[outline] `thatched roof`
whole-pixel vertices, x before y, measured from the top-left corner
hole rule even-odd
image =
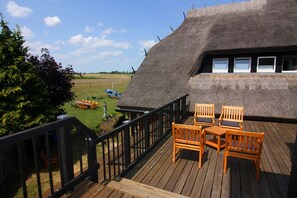
[[[191,77],[195,77],[202,61],[203,57],[209,54],[219,53],[226,50],[235,53],[237,52],[262,51],[282,49],[297,49],[297,0],[250,0],[252,1],[231,4],[214,6],[190,11],[184,21],[178,29],[150,49],[145,59],[134,76],[131,82],[118,103],[119,107],[132,108],[155,108],[168,102],[169,100],[186,93],[190,93],[190,97],[193,101],[195,95],[189,81]],[[200,78],[198,74],[196,78]]]

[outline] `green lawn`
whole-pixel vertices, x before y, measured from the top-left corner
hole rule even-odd
[[[113,99],[108,97],[104,90],[106,89],[112,89],[116,90],[121,93],[125,90],[129,82],[130,82],[131,76],[127,74],[91,74],[86,76],[83,78],[77,78],[74,80],[75,84],[74,90],[76,96],[75,101],[71,102],[65,105],[64,107],[67,115],[72,116],[77,118],[90,129],[95,130],[97,126],[101,123],[103,116],[103,107],[102,105],[104,101],[107,103],[108,114],[115,114],[116,112],[115,110],[117,106],[117,99]],[[99,102],[99,107],[94,110],[89,109],[85,110],[73,107],[70,103],[74,104],[78,100],[87,99],[97,101]],[[90,98],[93,97],[100,98],[99,100]]]

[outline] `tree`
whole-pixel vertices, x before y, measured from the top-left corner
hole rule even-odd
[[[52,119],[54,115],[50,110],[52,109],[46,84],[36,75],[30,62],[26,61],[26,57],[28,53],[28,48],[23,46],[24,41],[18,26],[17,30],[11,31],[1,15],[0,29],[1,27],[0,40],[0,136],[2,136],[24,130],[47,122]]]
[[[57,108],[58,113],[63,113],[62,107],[64,104],[73,100],[75,95],[72,91],[71,91],[74,85],[73,81],[75,73],[71,65],[63,69],[61,63],[58,64],[52,56],[50,56],[48,49],[43,48],[41,51],[42,55],[40,57],[36,55],[35,56],[31,55],[28,56],[28,60],[33,66],[35,73],[46,83],[48,91],[50,95],[50,101],[51,105]]]

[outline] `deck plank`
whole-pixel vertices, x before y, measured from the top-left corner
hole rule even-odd
[[[224,153],[225,152],[221,151],[220,152],[218,155],[217,161],[215,169],[215,173],[213,182],[212,187],[211,197],[213,198],[220,197],[221,195],[222,184],[223,178],[223,165]]]

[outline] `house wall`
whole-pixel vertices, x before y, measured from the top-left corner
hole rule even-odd
[[[212,73],[213,61],[214,58],[228,58],[228,73],[233,73],[234,71],[234,58],[246,57],[250,57],[252,58],[251,65],[251,73],[253,73],[257,72],[257,59],[258,57],[267,56],[276,56],[276,65],[275,72],[277,73],[281,73],[282,69],[283,57],[289,55],[297,55],[297,51],[294,51],[290,52],[272,52],[254,53],[250,53],[234,54],[230,53],[226,54],[210,54],[205,56],[202,61],[201,66],[199,70],[198,69],[198,73]]]
[[[245,110],[244,116],[290,119],[297,119],[297,102],[296,98],[297,94],[297,75],[290,73],[260,73],[238,74],[210,74],[204,73],[191,77],[189,80],[189,101],[190,111],[194,111],[194,103],[215,103],[215,113],[220,114],[222,105],[239,106],[243,106]]]

